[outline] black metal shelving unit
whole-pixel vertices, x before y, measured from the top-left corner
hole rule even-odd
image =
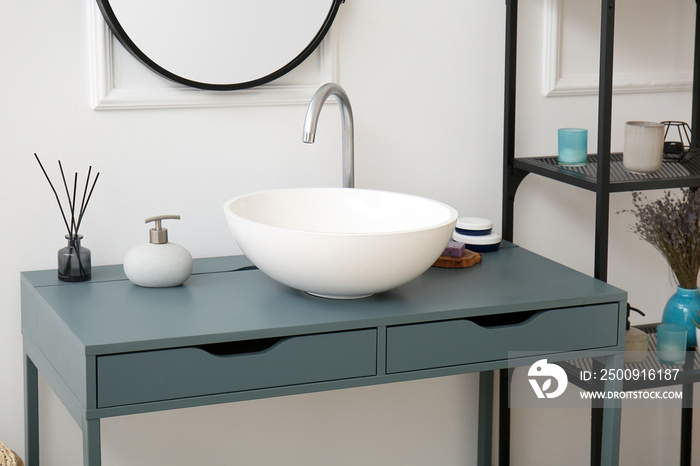
[[[700,187],[700,157],[696,155],[686,163],[665,162],[659,172],[648,175],[637,175],[627,172],[622,165],[622,155],[610,152],[611,121],[615,0],[601,0],[601,26],[597,153],[589,156],[588,165],[584,167],[562,167],[558,165],[556,156],[517,158],[515,152],[516,75],[517,67],[517,20],[518,0],[507,0],[505,102],[504,127],[503,235],[506,240],[513,241],[513,220],[515,196],[519,185],[528,174],[532,173],[595,192],[596,198],[595,266],[593,275],[602,280],[607,281],[609,197],[612,192],[689,187]],[[695,130],[700,122],[700,46],[696,46],[695,53],[691,127]],[[700,44],[700,32],[696,28],[695,43]],[[700,16],[700,9],[695,13]]]
[[[515,151],[518,0],[506,0],[506,50],[505,65],[503,211],[502,224],[504,240],[513,241],[515,199],[518,187],[525,177],[532,173],[594,192],[595,200],[594,277],[607,282],[610,202],[610,193],[686,187],[700,188],[700,156],[696,156],[685,163],[664,162],[662,169],[656,173],[648,175],[633,175],[623,168],[621,154],[610,152],[611,131],[615,0],[601,0],[601,14],[597,142],[595,154],[589,155],[587,167],[564,168],[558,165],[556,157],[516,157]],[[691,122],[693,134],[700,129],[700,11],[696,1],[696,21]],[[500,390],[499,447],[499,465],[509,465],[510,421],[507,390]],[[600,456],[600,439],[595,436],[596,426],[602,424],[601,409],[592,409],[591,464],[597,464]],[[500,371],[500,387],[506,387],[508,383],[508,371]]]

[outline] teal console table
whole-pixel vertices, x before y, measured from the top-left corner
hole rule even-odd
[[[518,247],[507,244],[496,252],[485,254],[482,263],[467,269],[431,269],[419,278],[399,288],[369,298],[343,301],[313,297],[276,283],[254,268],[244,256],[195,260],[195,273],[184,286],[165,290],[135,287],[126,279],[121,266],[94,267],[90,282],[68,283],[57,281],[55,270],[22,272],[22,325],[25,365],[26,453],[27,466],[39,466],[39,407],[37,382],[39,370],[83,431],[84,466],[100,466],[100,419],[106,417],[475,372],[481,372],[480,389],[478,464],[491,465],[493,371],[515,365],[529,365],[544,357],[554,362],[603,354],[602,363],[612,368],[622,367],[627,293]],[[618,465],[620,416],[620,400],[607,400],[604,406],[603,465]],[[508,351],[533,351],[538,355],[513,361],[508,359]],[[613,380],[604,389],[619,390]]]

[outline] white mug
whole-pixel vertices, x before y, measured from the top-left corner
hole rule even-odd
[[[661,168],[663,159],[664,129],[664,124],[645,121],[629,121],[625,123],[623,165],[629,172],[645,174],[656,172]]]

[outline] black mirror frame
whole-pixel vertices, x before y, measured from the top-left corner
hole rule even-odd
[[[330,10],[321,28],[313,39],[300,54],[287,64],[271,74],[246,82],[226,84],[216,84],[194,81],[175,74],[165,69],[156,63],[140,50],[124,30],[116,17],[108,0],[96,0],[103,17],[114,35],[123,46],[137,59],[150,69],[162,76],[172,81],[192,87],[207,90],[225,91],[245,89],[261,85],[279,78],[298,66],[318,47],[332,25],[341,3],[346,0],[334,0]]]

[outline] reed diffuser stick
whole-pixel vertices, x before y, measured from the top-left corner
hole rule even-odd
[[[85,211],[91,198],[95,186],[100,174],[100,172],[99,171],[96,175],[86,200],[85,201],[84,207],[82,207],[79,215],[78,222],[76,228],[76,232],[79,227],[80,227],[83,217]]]
[[[69,235],[71,230],[68,224],[63,208],[56,190],[53,185],[50,179],[39,158],[35,152],[34,155],[51,188],[52,189],[59,207],[63,219]]]
[[[81,219],[85,208],[85,204],[86,196],[91,174],[92,166],[89,166],[88,173],[86,178],[85,185],[82,197],[79,216],[78,217],[78,224],[80,223],[80,219]]]
[[[60,160],[58,160],[58,163],[65,190],[67,198],[68,198],[68,206],[71,207],[70,195],[63,168]],[[70,224],[69,231],[69,235],[72,237],[73,222],[72,219]],[[72,213],[72,207],[71,209],[71,215]]]
[[[71,206],[71,228],[72,228],[76,225],[75,212],[76,191],[77,187],[77,179],[78,175],[76,171],[74,178],[73,191],[73,196]],[[75,230],[75,234],[77,237],[77,227]],[[69,200],[70,202],[70,197]]]
[[[76,238],[84,215],[90,200],[100,174],[98,171],[90,187],[90,179],[92,170],[92,166],[89,167],[83,191],[83,195],[80,204],[77,203],[78,185],[78,173],[75,171],[71,195],[69,187],[61,161],[59,159],[58,163],[68,203],[68,207],[70,211],[70,223],[57,192],[41,161],[36,153],[33,153],[53,192],[59,207],[69,238]]]

